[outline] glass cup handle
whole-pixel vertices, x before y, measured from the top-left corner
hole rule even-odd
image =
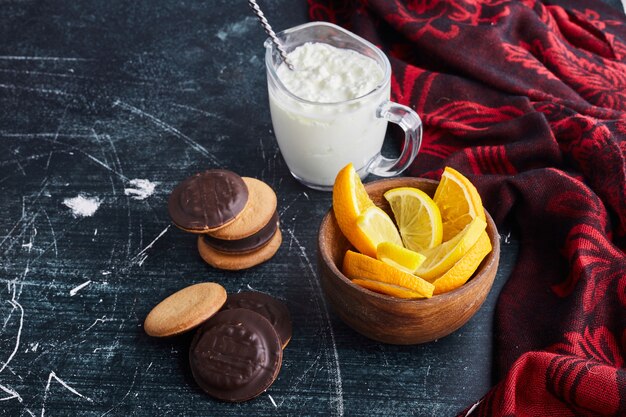
[[[405,139],[404,146],[400,155],[397,159],[386,158],[380,153],[374,158],[368,167],[368,172],[381,177],[389,177],[397,175],[403,172],[414,160],[421,146],[422,134],[422,122],[418,114],[410,108],[390,101],[386,101],[377,108],[376,117],[385,119],[390,122],[397,124],[402,128],[405,134]]]

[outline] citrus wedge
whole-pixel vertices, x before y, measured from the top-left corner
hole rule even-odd
[[[451,239],[433,248],[423,251],[422,254],[426,256],[426,260],[422,264],[415,272],[415,274],[431,282],[446,272],[469,251],[472,246],[476,243],[483,232],[486,228],[486,222],[479,218],[475,218],[459,233]]]
[[[339,228],[351,244],[360,251],[374,257],[376,256],[376,246],[372,247],[368,238],[356,226],[357,218],[368,208],[374,206],[352,164],[347,165],[338,173],[333,186],[333,209]]]
[[[403,271],[412,274],[423,262],[426,259],[425,256],[417,252],[410,250],[391,242],[382,242],[377,247],[377,259],[385,263]]]
[[[400,187],[388,191],[384,193],[384,197],[389,203],[395,218],[404,246],[409,249],[415,251],[422,251],[433,247],[441,243],[443,234],[442,218],[438,207],[432,199],[425,193],[417,188],[407,187]]]
[[[441,213],[443,228],[443,235],[442,237],[444,242],[451,239],[462,230],[475,218],[486,220],[481,198],[473,184],[459,172],[450,167],[446,167],[443,173],[433,199],[439,208]]]
[[[362,279],[376,281],[401,287],[413,292],[417,293],[422,297],[430,298],[434,290],[434,285],[417,276],[402,271],[374,258],[348,250],[344,257],[342,271],[349,279]]]
[[[372,291],[400,298],[410,299],[415,298],[425,298],[422,294],[410,290],[404,287],[399,286],[378,281],[371,280],[367,279],[357,279],[352,279],[352,282]]]
[[[432,282],[435,286],[434,294],[440,294],[457,288],[465,284],[474,273],[487,254],[493,249],[487,232],[483,231],[478,240],[462,258],[457,262],[445,273]]]
[[[402,247],[402,241],[398,231],[395,225],[387,213],[377,206],[367,208],[357,219],[356,228],[361,232],[363,240],[359,243],[364,247],[360,251],[365,254],[369,255],[373,252],[376,258],[376,249],[379,244],[383,242],[391,242]]]

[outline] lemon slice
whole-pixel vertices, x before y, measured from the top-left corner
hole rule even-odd
[[[375,248],[373,257],[376,257],[376,249],[379,244],[383,242],[391,242],[402,247],[402,241],[399,233],[395,225],[387,213],[377,206],[373,206],[366,209],[357,219],[356,226],[363,236],[368,248]],[[372,250],[368,249],[367,253],[361,249],[362,253],[369,255]]]
[[[425,193],[417,188],[407,187],[400,187],[388,191],[384,193],[385,199],[389,202],[397,224],[405,247],[414,251],[422,251],[433,247],[441,243],[443,234],[442,218],[439,209],[433,200]]]
[[[391,242],[382,242],[377,247],[377,259],[385,263],[403,271],[412,274],[423,262],[426,259],[425,256],[419,253],[405,248]]]
[[[383,262],[365,255],[348,250],[344,257],[342,271],[349,279],[360,279],[376,281],[383,283],[400,287],[419,294],[422,297],[430,298],[434,290],[434,285],[417,276],[404,272],[389,265]]]
[[[475,187],[467,178],[457,171],[450,167],[446,167],[443,173],[433,199],[439,208],[441,213],[443,228],[443,235],[442,237],[444,242],[451,239],[467,226],[474,218],[479,218],[485,221],[485,215],[481,198]]]
[[[487,232],[483,231],[478,240],[462,258],[457,262],[445,273],[432,282],[435,286],[434,294],[440,294],[457,288],[465,284],[472,276],[486,255],[493,249]]]
[[[373,257],[376,257],[376,246],[372,246],[369,239],[356,227],[356,222],[361,213],[370,207],[374,206],[351,162],[343,168],[338,174],[335,180],[333,188],[333,211],[339,227],[342,232],[351,244],[361,252]]]
[[[486,228],[486,222],[479,218],[474,218],[463,230],[450,240],[430,249],[423,251],[422,254],[426,256],[426,260],[422,264],[414,273],[428,281],[432,281],[449,270],[453,265],[463,257],[478,240],[481,235]]]

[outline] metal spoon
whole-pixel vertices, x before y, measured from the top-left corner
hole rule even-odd
[[[248,3],[258,18],[262,26],[278,50],[281,58],[288,68],[293,71],[295,68],[288,58],[287,53],[275,33],[272,29],[271,26],[255,0],[248,0]]]

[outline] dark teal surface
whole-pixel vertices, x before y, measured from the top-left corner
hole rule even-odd
[[[331,195],[307,189],[291,178],[274,140],[268,108],[262,45],[265,36],[245,1],[109,1],[0,1],[0,305],[0,416],[266,416],[273,415],[364,416],[452,416],[479,400],[491,385],[492,325],[496,297],[513,266],[518,244],[503,234],[501,263],[494,289],[478,314],[458,332],[435,342],[417,346],[389,346],[366,339],[343,324],[326,304],[317,277],[316,254],[317,227],[331,204]],[[204,395],[192,381],[187,364],[188,335],[166,340],[150,339],[142,330],[143,319],[156,303],[179,288],[202,281],[218,281],[230,292],[253,289],[267,292],[285,301],[293,317],[294,331],[277,381],[257,399],[241,404],[220,403]],[[277,255],[266,264],[241,272],[223,272],[208,267],[197,254],[195,237],[172,227],[166,209],[167,196],[178,182],[196,172],[217,166],[266,181],[277,193],[284,241]],[[305,1],[274,0],[260,3],[278,31],[307,21]],[[101,205],[91,217],[75,217],[63,201],[80,195],[99,199]],[[134,179],[146,179],[157,184],[153,195],[141,201],[125,193]]]

